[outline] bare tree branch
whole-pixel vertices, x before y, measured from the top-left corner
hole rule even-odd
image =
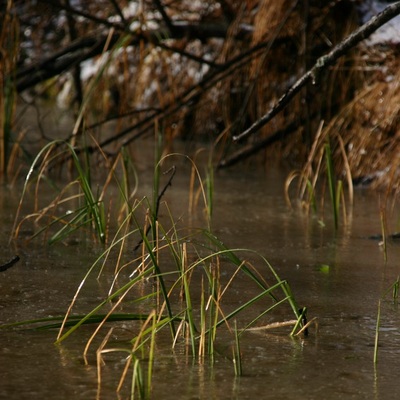
[[[171,35],[174,31],[175,27],[168,15],[163,5],[160,0],[153,0],[154,3],[157,9],[160,13],[167,27],[171,33]]]
[[[246,130],[238,135],[233,137],[233,141],[239,141],[244,139],[256,132],[264,126],[270,121],[282,110],[286,107],[286,106],[305,85],[310,82],[316,84],[320,75],[328,66],[332,65],[335,61],[360,42],[369,36],[388,21],[400,14],[400,1],[386,7],[383,11],[355,31],[331,50],[329,53],[319,58],[311,69],[306,72],[276,103],[271,109]]]
[[[184,106],[189,105],[192,107],[197,103],[203,93],[210,88],[215,86],[216,83],[224,80],[232,75],[233,71],[247,64],[259,56],[261,52],[271,44],[268,42],[264,42],[256,45],[225,63],[218,68],[210,71],[200,82],[193,85],[162,108],[149,110],[150,114],[146,115],[143,119],[133,125],[126,128],[101,142],[99,146],[88,146],[84,148],[76,148],[77,155],[84,150],[90,153],[94,153],[99,149],[116,142],[118,143],[115,150],[116,154],[120,148],[129,144],[142,136],[154,128],[154,122],[156,119],[159,121],[172,115],[177,112]]]
[[[20,67],[16,73],[16,88],[20,92],[70,69],[83,61],[101,54],[107,41],[111,47],[116,43],[121,36],[121,33],[114,33],[110,40],[107,35],[88,36],[77,40],[58,52],[32,65],[25,67]],[[211,38],[225,38],[227,34],[227,28],[224,24],[204,22],[199,24],[195,23],[184,23],[174,26],[173,38],[177,39],[182,38],[205,40]],[[165,38],[171,38],[171,34],[167,29],[161,28],[155,30],[132,32],[130,41],[126,44],[134,47],[142,41],[163,47],[162,43]],[[247,29],[243,28],[236,37],[239,40],[243,40],[251,34]],[[190,57],[200,62],[199,58],[192,56]],[[200,61],[211,65],[211,63],[204,60]],[[181,54],[189,57],[189,54],[182,52]]]
[[[53,55],[33,65],[26,67],[19,68],[16,74],[16,87],[17,91],[21,92],[59,74],[67,71],[71,68],[86,60],[102,53],[107,40],[106,36],[98,38],[92,36],[80,39]],[[110,42],[110,46],[114,45],[117,41],[120,35],[114,34]]]
[[[226,168],[235,164],[257,153],[262,150],[266,147],[271,145],[276,142],[282,140],[296,130],[299,125],[299,121],[295,120],[286,127],[275,132],[271,135],[255,143],[250,144],[242,148],[242,147],[228,157],[220,161],[217,167],[219,169]]]
[[[110,1],[113,5],[113,6],[116,11],[122,22],[125,27],[128,27],[128,22],[125,18],[121,9],[116,0],[110,0]]]
[[[108,27],[117,29],[124,30],[124,24],[112,22],[107,19],[97,17],[84,11],[79,10],[67,4],[62,4],[58,1],[54,0],[40,0],[38,1],[47,5],[51,4],[52,6],[62,10],[64,10],[71,14],[83,17],[99,24],[104,25]]]

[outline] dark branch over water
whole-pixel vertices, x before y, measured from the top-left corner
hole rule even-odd
[[[349,50],[368,37],[383,25],[395,17],[400,14],[400,1],[388,6],[380,13],[356,30],[336,46],[327,54],[319,58],[311,69],[306,72],[294,85],[290,87],[271,109],[247,129],[238,135],[233,137],[233,141],[239,141],[244,139],[258,131],[276,116],[295,96],[309,82],[317,84],[319,78],[324,70],[342,56]]]
[[[16,264],[20,259],[21,258],[17,255],[11,259],[11,260],[4,264],[0,265],[0,272],[4,272]]]

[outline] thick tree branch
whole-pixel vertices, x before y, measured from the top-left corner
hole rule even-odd
[[[51,4],[54,7],[67,12],[67,14],[79,16],[92,21],[98,24],[106,26],[110,28],[114,28],[122,30],[124,29],[124,24],[112,22],[107,19],[101,18],[94,15],[88,13],[84,11],[79,10],[73,7],[68,4],[61,4],[60,1],[54,0],[40,0],[38,1],[47,5]]]
[[[295,120],[297,121],[292,122],[286,127],[273,133],[273,134],[255,143],[252,143],[242,148],[242,147],[228,157],[220,161],[217,167],[219,169],[227,168],[255,154],[274,143],[282,140],[296,130],[299,125],[299,121]]]
[[[120,7],[116,0],[110,0],[113,6],[116,11],[122,22],[125,27],[128,27],[128,21],[126,20]]]
[[[154,3],[157,9],[160,13],[165,23],[171,34],[173,34],[175,27],[168,15],[163,5],[160,0],[153,0]]]
[[[20,92],[70,69],[83,61],[101,54],[104,50],[104,46],[108,41],[110,48],[114,45],[122,35],[119,33],[114,33],[109,41],[108,35],[87,36],[72,43],[60,51],[32,65],[25,67],[20,67],[16,74],[16,88]],[[131,39],[127,44],[131,46],[136,46],[142,41],[156,45],[162,44],[164,38],[172,38],[179,39],[181,38],[205,40],[211,38],[225,38],[227,34],[227,28],[225,24],[204,22],[199,24],[187,23],[182,23],[174,25],[173,38],[167,27],[154,30],[134,32],[130,33]],[[243,28],[236,37],[239,40],[245,39],[251,33],[248,29]]]
[[[107,37],[86,37],[75,42],[53,55],[33,65],[26,67],[19,68],[16,74],[16,88],[19,93],[59,74],[67,71],[71,68],[88,59],[100,54],[104,51],[104,47],[107,41]],[[110,46],[114,45],[117,41],[120,35],[114,34],[110,41]]]
[[[99,148],[102,148],[116,142],[119,144],[115,150],[116,154],[120,148],[129,144],[142,136],[154,128],[154,120],[160,121],[176,113],[185,106],[193,107],[198,101],[204,92],[218,83],[231,76],[235,70],[245,65],[261,55],[259,54],[271,45],[268,41],[258,44],[223,64],[218,69],[210,70],[208,74],[198,83],[193,85],[162,108],[158,109],[151,109],[149,114],[135,124],[126,128],[101,142],[99,146],[88,146],[84,148],[75,148],[77,155],[84,150],[90,153],[96,152]]]
[[[386,7],[383,11],[355,31],[339,44],[334,47],[332,51],[318,59],[314,66],[301,77],[277,102],[273,107],[250,127],[238,135],[233,137],[234,141],[242,140],[255,133],[275,117],[280,111],[284,109],[301,89],[309,82],[316,84],[321,73],[329,66],[333,64],[336,60],[342,56],[350,49],[369,36],[388,21],[400,14],[400,1]]]
[[[11,259],[11,260],[4,264],[0,265],[0,272],[3,272],[7,270],[16,264],[20,259],[21,258],[17,255]]]
[[[197,103],[203,93],[210,88],[215,86],[219,82],[232,75],[233,71],[244,65],[254,58],[266,45],[264,42],[262,47],[260,44],[234,58],[226,63],[221,65],[219,69],[210,71],[199,83],[195,84],[173,100],[163,108],[155,111],[134,125],[127,128],[119,132],[111,138],[107,139],[100,143],[101,148],[117,141],[121,141],[117,148],[125,146],[144,135],[145,133],[154,128],[154,122],[156,119],[160,121],[170,116],[179,111],[182,107],[190,104],[192,106]],[[97,147],[84,149],[90,152],[97,150]],[[128,134],[136,130],[135,134],[129,137]]]

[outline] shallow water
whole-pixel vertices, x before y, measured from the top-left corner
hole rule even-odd
[[[307,307],[309,319],[316,317],[318,322],[312,326],[308,337],[290,338],[286,329],[271,333],[259,331],[245,333],[241,338],[243,376],[236,378],[230,358],[231,347],[224,342],[217,343],[218,354],[214,363],[193,361],[183,346],[171,351],[169,346],[159,345],[154,370],[153,399],[245,399],[262,398],[285,399],[397,399],[400,394],[398,382],[400,367],[400,311],[388,295],[382,303],[378,363],[374,369],[373,357],[378,299],[400,274],[400,244],[390,242],[388,248],[388,260],[386,264],[377,241],[369,240],[368,236],[380,232],[379,195],[365,190],[357,190],[354,208],[345,227],[341,226],[336,235],[331,227],[332,223],[327,214],[324,228],[315,218],[298,211],[289,211],[283,197],[284,173],[275,170],[267,173],[251,171],[230,170],[216,173],[213,230],[228,246],[254,249],[264,255],[282,278],[287,279],[299,304]],[[54,346],[56,331],[0,330],[0,399],[56,398],[71,399],[118,398],[115,391],[124,361],[125,354],[112,354],[106,357],[106,363],[102,371],[102,386],[98,390],[95,352],[90,353],[88,366],[83,364],[82,353],[85,341],[92,328],[83,328],[83,334],[73,335],[61,345]],[[62,314],[66,309],[85,271],[95,259],[97,249],[85,241],[56,245],[50,248],[37,241],[9,245],[8,241],[19,190],[1,187],[0,201],[1,245],[1,264],[18,253],[22,259],[17,265],[0,274],[0,323]],[[186,174],[178,175],[165,197],[172,210],[189,220],[186,209],[188,181]],[[88,311],[106,296],[108,285],[92,280],[79,300],[79,311]],[[251,289],[239,284],[237,292],[228,299],[234,305],[240,301],[241,293]],[[395,214],[389,221],[389,230],[395,230]],[[121,329],[121,341],[127,338]],[[120,398],[129,398],[125,390]]]

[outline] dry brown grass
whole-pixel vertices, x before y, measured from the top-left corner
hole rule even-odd
[[[298,130],[283,141],[276,144],[267,153],[267,160],[285,158],[299,164],[310,161],[310,151],[315,139],[319,122],[324,121],[321,138],[331,137],[336,171],[339,178],[350,174],[358,182],[364,178],[376,188],[388,188],[400,191],[399,168],[400,164],[399,125],[400,96],[398,51],[395,46],[383,46],[367,47],[361,45],[342,58],[326,72],[317,87],[309,86],[258,134],[265,137],[286,126],[293,120],[298,120]],[[316,2],[311,2],[308,10],[299,2],[287,0],[282,2],[264,1],[255,19],[255,33],[253,41],[272,40],[279,44],[268,49],[268,53],[253,62],[250,76],[257,77],[257,88],[254,98],[256,104],[254,118],[258,118],[265,113],[293,82],[293,78],[309,69],[316,57],[325,53],[355,29],[357,22],[356,15],[348,2],[337,2],[336,6],[324,5],[318,7]],[[348,17],[338,19],[339,14]]]
[[[400,64],[390,49],[386,48],[381,54],[377,54],[377,48],[373,52],[368,48],[364,58],[364,69],[367,74],[364,86],[357,92],[355,96],[335,119],[332,124],[332,129],[341,132],[348,155],[349,163],[354,177],[361,179],[365,178],[376,188],[391,188],[398,191],[400,187],[399,175],[400,157],[400,68]]]

